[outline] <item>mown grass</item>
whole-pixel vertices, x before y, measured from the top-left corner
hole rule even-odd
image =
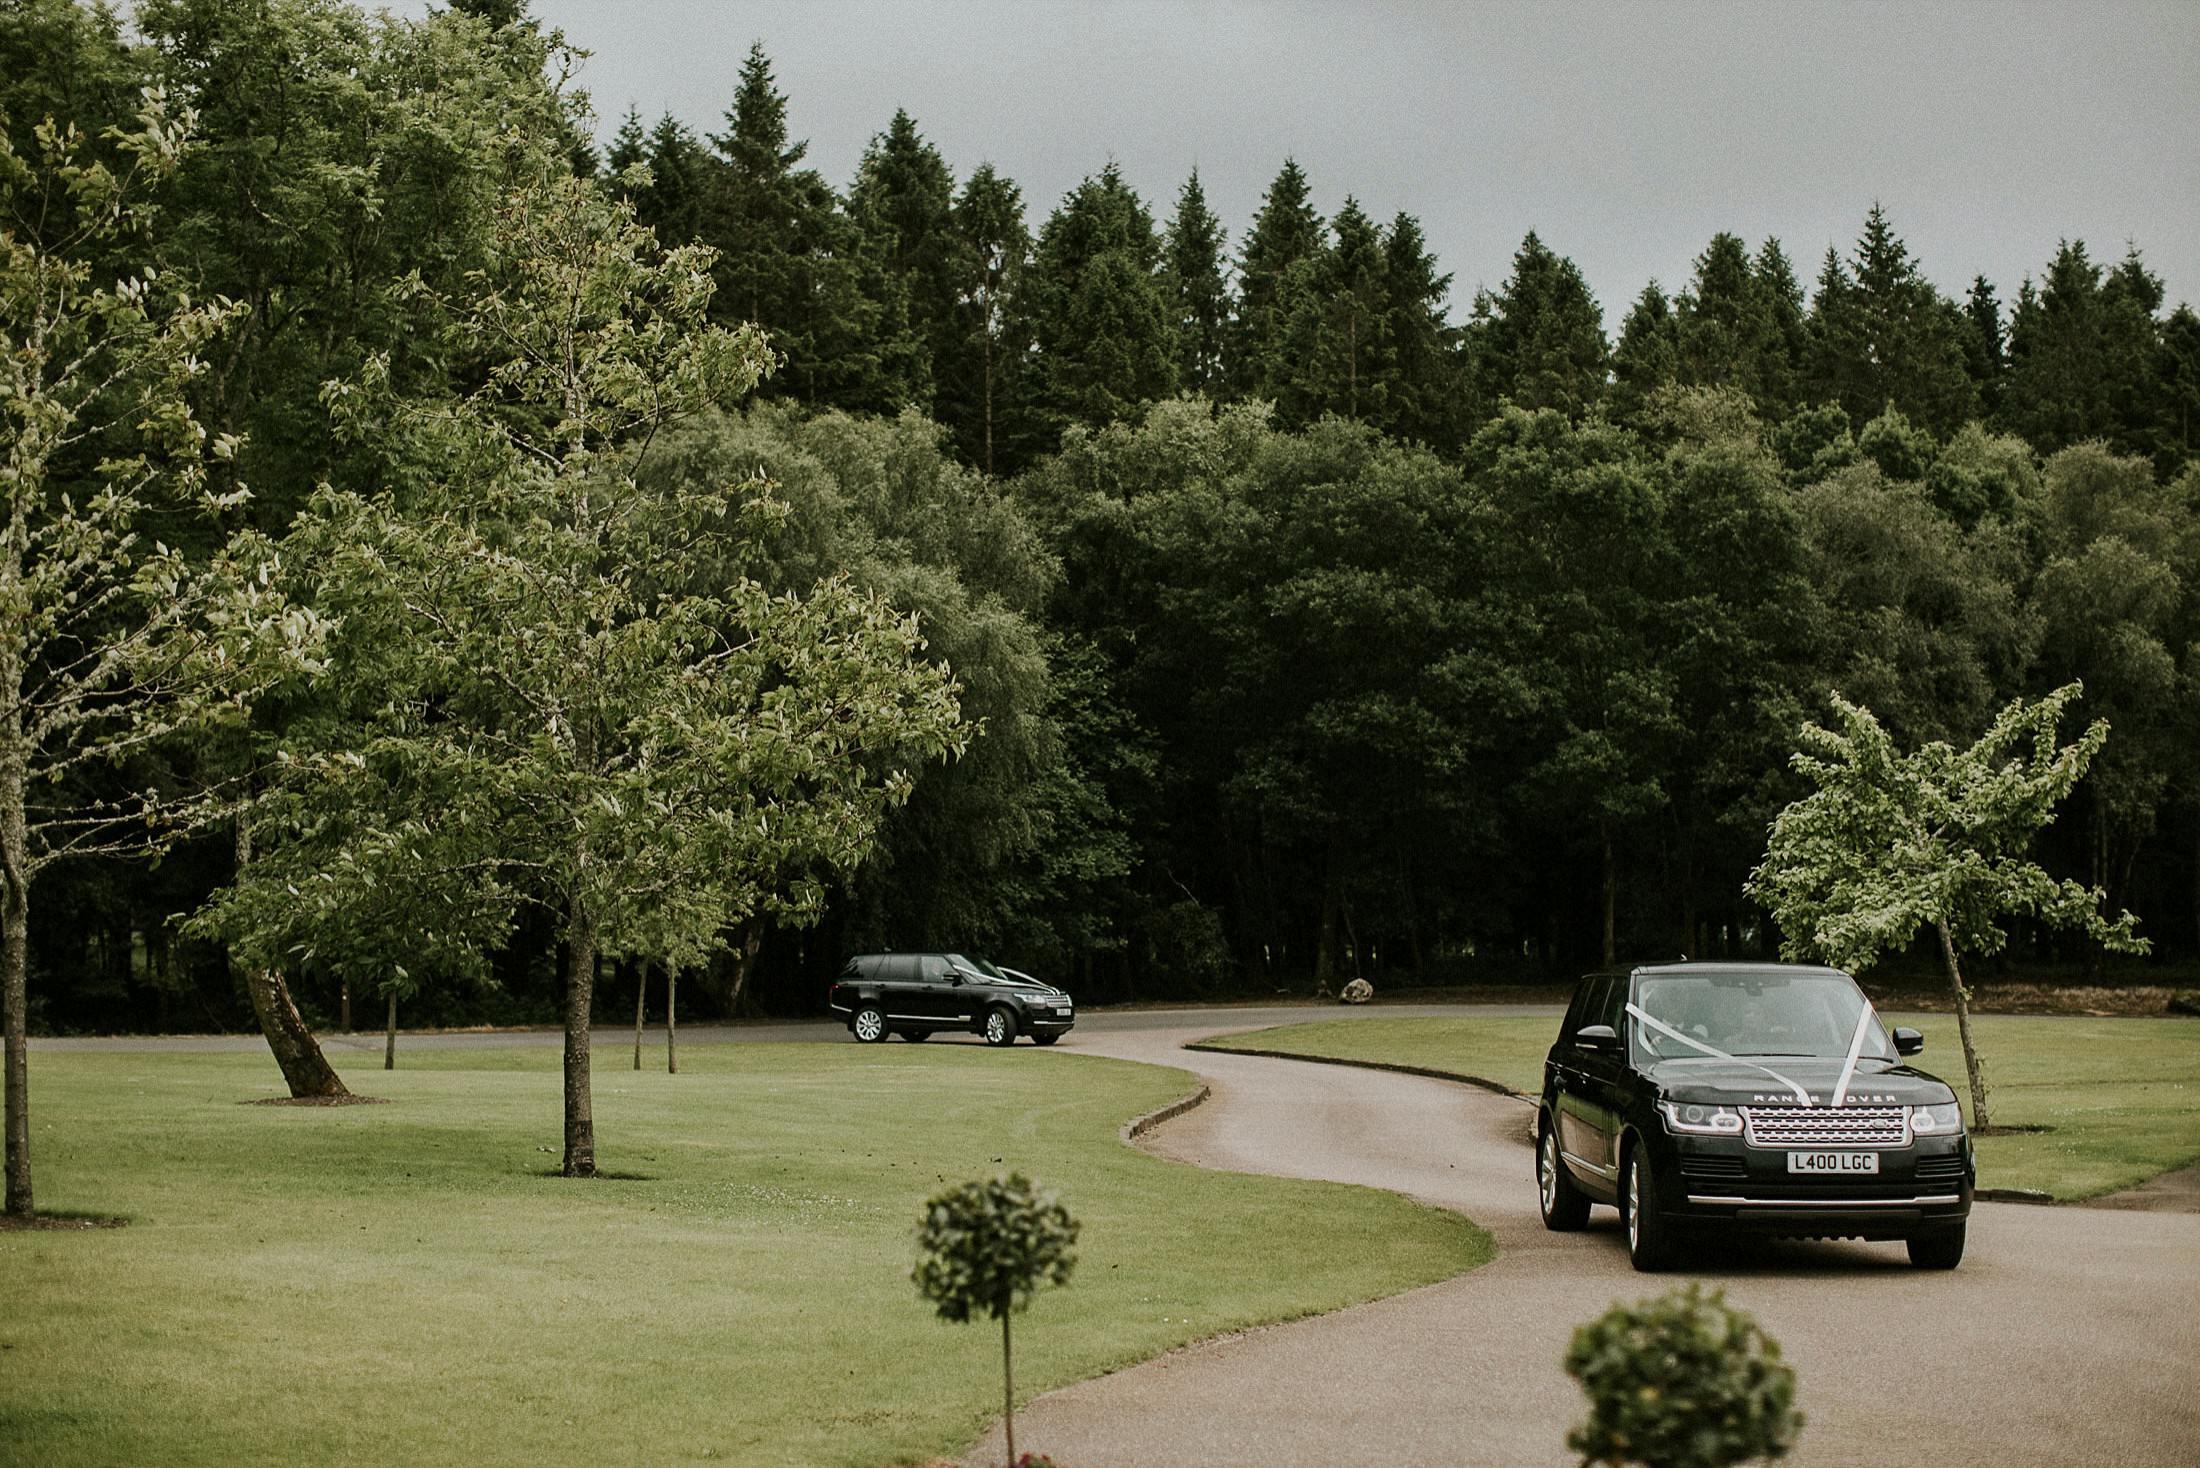
[[[0,1233],[0,1461],[25,1464],[892,1463],[959,1451],[999,1409],[999,1331],[938,1323],[907,1278],[922,1201],[945,1183],[1016,1168],[1057,1189],[1084,1226],[1075,1278],[1016,1319],[1019,1396],[1029,1396],[1222,1331],[1336,1308],[1453,1275],[1489,1257],[1488,1237],[1461,1218],[1370,1190],[1200,1171],[1152,1158],[1118,1141],[1120,1124],[1188,1092],[1185,1073],[1071,1054],[934,1046],[693,1046],[678,1077],[599,1064],[594,1091],[601,1165],[638,1181],[555,1179],[560,1079],[554,1050],[419,1052],[394,1073],[359,1072],[352,1083],[395,1104],[311,1109],[239,1104],[280,1090],[265,1056],[39,1053],[32,1058],[41,1210],[127,1215],[123,1229]]]
[[[1974,1031],[1987,1073],[1990,1120],[1998,1126],[2042,1126],[2052,1131],[1977,1138],[1981,1187],[2037,1189],[2061,1200],[2081,1200],[2132,1186],[2162,1172],[2200,1161],[2200,1019],[1974,1016]],[[1488,1079],[1532,1095],[1540,1087],[1542,1062],[1558,1027],[1552,1018],[1469,1017],[1426,1019],[1372,1018],[1321,1022],[1229,1035],[1210,1042],[1217,1046],[1419,1067]],[[1916,1063],[1949,1081],[1970,1110],[1956,1021],[1950,1014],[1893,1014],[1888,1022],[1915,1026],[1927,1035],[1927,1050]]]

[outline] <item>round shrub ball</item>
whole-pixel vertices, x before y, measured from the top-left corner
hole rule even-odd
[[[1728,1306],[1721,1291],[1707,1295],[1695,1284],[1660,1297],[1620,1306],[1576,1329],[1564,1359],[1565,1370],[1579,1381],[1591,1404],[1590,1418],[1567,1435],[1567,1446],[1582,1455],[1585,1466],[1638,1464],[1648,1468],[1711,1468],[1784,1456],[1794,1444],[1803,1420],[1795,1405],[1795,1372],[1782,1362],[1779,1347],[1748,1314]]]
[[[911,1276],[944,1320],[962,1323],[977,1315],[1006,1316],[1011,1309],[1025,1309],[1041,1283],[1065,1284],[1075,1263],[1073,1249],[1080,1227],[1051,1192],[1041,1190],[1021,1174],[955,1186],[929,1200],[917,1237],[922,1254]]]

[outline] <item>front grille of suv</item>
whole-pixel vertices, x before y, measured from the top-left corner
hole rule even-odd
[[[1836,1107],[1741,1107],[1746,1125],[1746,1138],[1750,1146],[1769,1148],[1806,1147],[1902,1147],[1910,1143],[1907,1107],[1898,1106]]]

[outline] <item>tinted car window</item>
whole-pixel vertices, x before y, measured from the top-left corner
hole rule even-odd
[[[1612,992],[1613,980],[1607,976],[1597,976],[1584,981],[1577,1010],[1570,1017],[1570,1033],[1588,1025],[1608,1022],[1600,1018],[1606,1007],[1606,1002]]]
[[[914,982],[917,977],[917,960],[914,955],[899,954],[884,956],[881,960],[880,980],[895,982]]]
[[[948,964],[946,959],[939,955],[923,955],[918,960],[918,976],[921,981],[927,983],[945,983],[948,976]]]

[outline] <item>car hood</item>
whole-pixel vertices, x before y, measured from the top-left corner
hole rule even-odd
[[[982,981],[992,987],[1009,989],[1020,992],[1068,997],[1066,991],[1020,972],[1003,970],[1004,978],[985,977]]]
[[[1814,1105],[1830,1105],[1845,1064],[1844,1057],[1765,1056],[1746,1062],[1708,1057],[1666,1059],[1655,1063],[1645,1072],[1663,1099],[1703,1103],[1786,1105],[1804,1104],[1785,1080],[1803,1088]],[[1955,1098],[1951,1087],[1927,1072],[1882,1060],[1860,1059],[1847,1087],[1846,1104],[1950,1104]]]

